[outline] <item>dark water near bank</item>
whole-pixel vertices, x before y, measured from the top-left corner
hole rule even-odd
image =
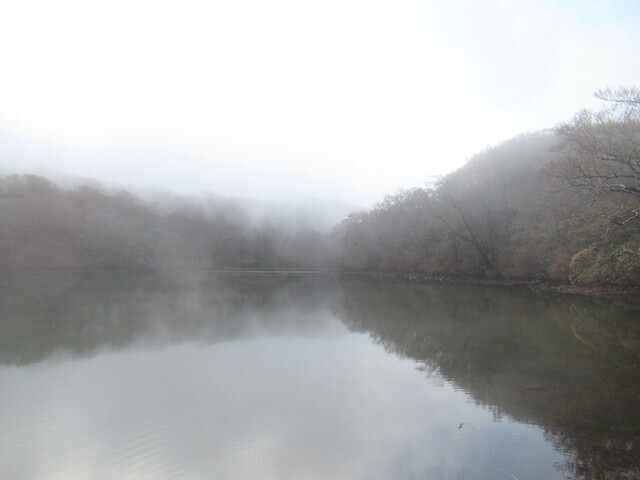
[[[0,284],[0,478],[13,479],[469,479],[640,478],[640,311],[624,303],[511,289],[442,285],[415,285],[382,280],[300,276],[221,276],[170,282],[155,278],[114,275],[91,278],[38,276],[3,279]]]

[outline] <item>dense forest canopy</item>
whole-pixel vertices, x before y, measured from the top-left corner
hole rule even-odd
[[[30,175],[6,175],[0,178],[0,268],[5,271],[60,269],[84,270],[105,269],[163,271],[217,268],[331,268],[349,271],[422,273],[428,277],[510,279],[636,286],[640,281],[640,90],[620,88],[602,90],[596,94],[607,105],[600,112],[584,111],[555,129],[519,136],[475,155],[461,168],[428,185],[392,194],[369,210],[352,213],[330,231],[325,223],[308,220],[319,211],[287,211],[282,204],[258,213],[240,202],[214,196],[204,200],[165,197],[153,202],[123,191],[110,191],[92,186],[63,188],[43,178]]]

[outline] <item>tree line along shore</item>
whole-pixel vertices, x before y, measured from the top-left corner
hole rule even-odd
[[[605,107],[598,111],[583,110],[557,128],[521,135],[474,155],[463,167],[426,185],[389,195],[370,209],[353,213],[330,229],[276,217],[255,218],[244,204],[221,197],[202,199],[179,197],[155,203],[126,191],[83,185],[65,188],[37,175],[5,175],[0,178],[0,267],[4,272],[117,270],[168,272],[179,269],[255,270],[282,269],[389,273],[433,278],[500,283],[528,282],[607,289],[640,287],[640,89],[618,88],[596,92]]]

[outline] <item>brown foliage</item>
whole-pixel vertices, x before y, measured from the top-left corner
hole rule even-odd
[[[636,89],[608,89],[597,93],[598,97],[609,102],[610,106],[599,112],[584,111],[552,132],[520,136],[475,156],[462,168],[440,179],[434,186],[413,191],[411,196],[429,199],[421,203],[410,202],[402,194],[390,197],[372,210],[348,219],[343,226],[345,242],[345,266],[366,270],[420,271],[433,276],[542,280],[593,284],[632,285],[640,283],[640,91]],[[408,238],[412,239],[410,248],[405,244]]]

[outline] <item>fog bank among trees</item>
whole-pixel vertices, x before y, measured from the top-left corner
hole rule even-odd
[[[335,265],[337,256],[335,246],[330,244],[326,224],[339,205],[323,210],[316,204],[302,204],[290,209],[284,218],[277,204],[260,204],[223,197],[212,196],[193,198],[157,193],[144,200],[124,190],[111,191],[95,186],[61,187],[44,178],[31,175],[9,175],[0,178],[0,268],[5,271],[56,270],[128,270],[145,271],[200,270],[214,268],[318,268]]]
[[[521,135],[475,155],[463,167],[426,186],[392,194],[369,210],[358,212],[335,224],[350,208],[344,205],[312,202],[305,205],[271,204],[211,195],[193,198],[155,192],[138,194],[85,185],[63,187],[41,177],[29,175],[7,175],[0,177],[0,267],[3,271],[116,269],[170,272],[174,270],[304,268],[367,272],[401,272],[459,279],[537,280],[548,282],[637,286],[640,282],[640,90],[619,88],[600,91],[596,95],[607,103],[600,112],[583,111],[554,130]]]

